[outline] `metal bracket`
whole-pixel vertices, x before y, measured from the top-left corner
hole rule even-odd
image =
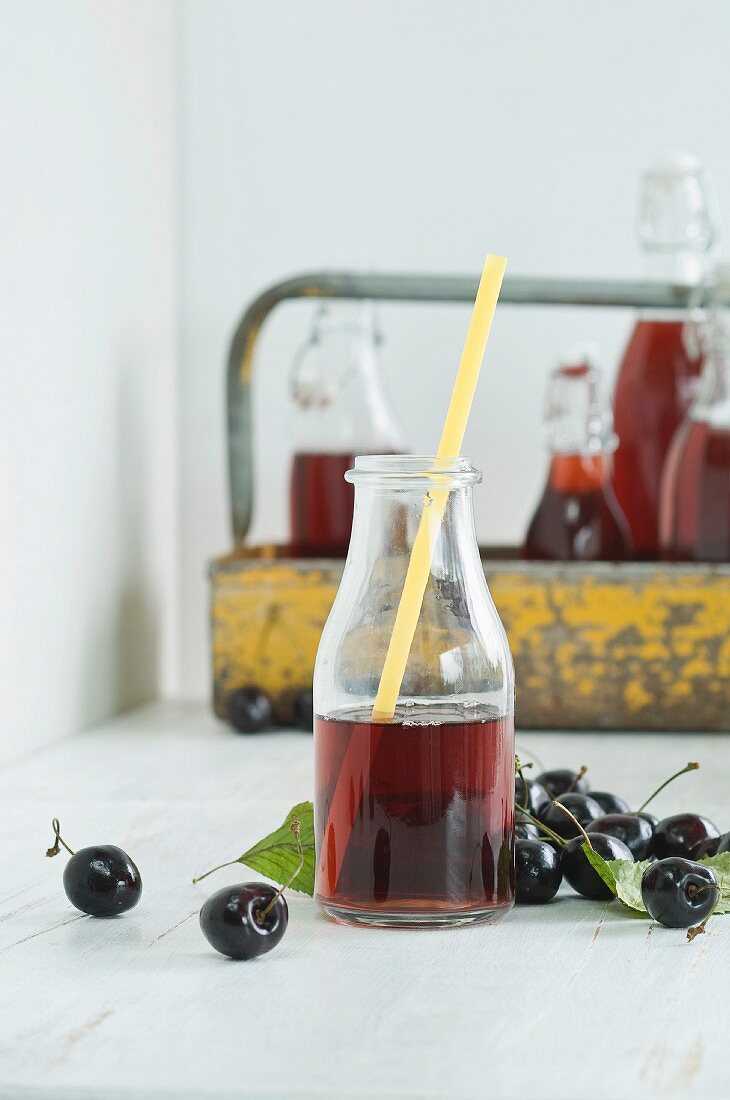
[[[236,547],[243,543],[250,526],[253,500],[252,436],[250,386],[255,348],[263,323],[278,304],[291,299],[365,299],[397,302],[472,303],[476,294],[479,276],[412,274],[377,274],[317,271],[288,278],[267,288],[251,302],[238,323],[230,348],[227,372],[228,457],[232,527]],[[644,281],[564,279],[527,277],[506,277],[500,296],[500,304],[527,305],[561,305],[669,310],[696,308],[708,304],[712,288]]]

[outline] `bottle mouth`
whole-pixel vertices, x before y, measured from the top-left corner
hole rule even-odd
[[[354,467],[345,474],[345,480],[356,485],[362,483],[382,483],[394,487],[412,488],[421,486],[427,489],[431,484],[442,484],[455,488],[474,485],[482,480],[482,473],[473,467],[470,460],[464,457],[440,458],[436,456],[412,455],[366,455],[354,457]]]

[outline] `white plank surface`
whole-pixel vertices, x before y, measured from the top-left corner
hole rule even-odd
[[[312,738],[289,732],[248,739],[230,734],[200,706],[161,704],[0,769],[0,1096],[81,1098],[125,1097],[408,1098],[589,1098],[730,1097],[730,1071],[726,1045],[730,1004],[730,917],[717,918],[696,942],[610,906],[564,895],[549,906],[517,909],[496,927],[418,932],[344,929],[327,922],[310,899],[292,896],[288,934],[273,953],[253,963],[234,963],[212,952],[199,931],[196,913],[208,892],[254,874],[232,868],[193,888],[192,875],[235,855],[281,821],[292,803],[311,796]],[[537,750],[548,766],[590,765],[593,784],[637,802],[659,779],[692,758],[704,765],[660,796],[657,813],[699,809],[729,829],[730,736],[533,734],[517,736],[521,748]],[[71,847],[111,841],[126,849],[141,869],[145,889],[138,909],[111,922],[80,915],[67,904],[61,881],[64,859],[45,860],[55,814]]]

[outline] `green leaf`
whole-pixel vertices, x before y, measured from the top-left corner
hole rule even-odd
[[[620,901],[629,908],[643,914],[647,914],[647,910],[644,904],[641,892],[641,884],[643,875],[649,864],[648,860],[634,863],[628,860],[613,860],[607,862],[615,878],[617,895]]]
[[[716,873],[721,893],[717,904],[712,914],[723,914],[730,913],[730,852],[725,852],[718,855],[703,857],[699,862],[711,868]]]
[[[615,896],[617,892],[616,882],[612,871],[607,862],[585,841],[581,847],[589,862],[597,873]]]
[[[304,802],[293,807],[280,827],[260,841],[239,857],[238,862],[246,865],[280,885],[286,884],[295,873],[299,864],[300,856],[295,834],[292,830],[292,823],[296,820],[300,825],[300,839],[304,860],[302,869],[290,883],[290,888],[313,896],[315,863],[313,806],[312,802]]]

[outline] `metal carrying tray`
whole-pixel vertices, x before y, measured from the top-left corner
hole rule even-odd
[[[484,565],[491,592],[508,633],[516,667],[518,725],[524,728],[659,730],[730,730],[730,565],[639,563],[533,563],[514,560],[514,552],[483,551]],[[284,720],[294,692],[310,685],[319,636],[336,593],[344,563],[340,560],[300,560],[287,557],[287,547],[249,547],[245,544],[253,503],[250,386],[255,347],[263,323],[276,305],[291,298],[340,298],[422,302],[473,302],[478,278],[422,275],[369,275],[321,272],[291,278],[264,291],[247,308],[233,337],[228,364],[228,448],[234,551],[210,564],[213,692],[215,714],[225,718],[228,696],[237,688],[254,682],[270,694]],[[609,306],[676,310],[705,304],[695,288],[662,283],[507,278],[500,297],[500,304]]]

